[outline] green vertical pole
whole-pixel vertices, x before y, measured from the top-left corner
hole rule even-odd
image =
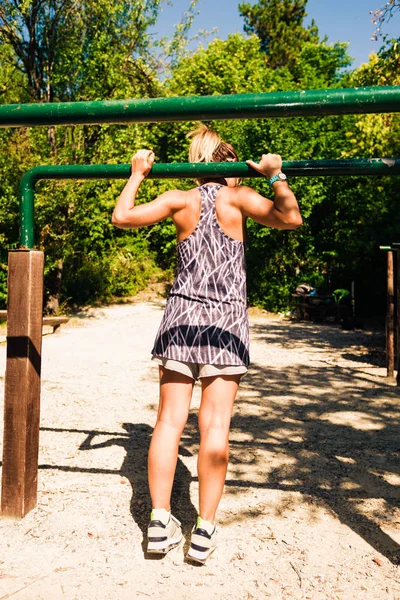
[[[20,184],[20,247],[33,248],[35,242],[34,237],[34,208],[35,186],[37,179],[36,175],[32,169],[24,174]]]

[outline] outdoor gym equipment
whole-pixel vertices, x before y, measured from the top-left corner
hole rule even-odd
[[[386,361],[387,377],[393,380],[395,365],[395,357],[397,353],[397,372],[396,383],[400,386],[400,375],[399,360],[400,344],[399,340],[400,328],[400,243],[394,242],[388,246],[380,246],[379,249],[387,252],[387,298],[386,321]],[[397,319],[397,352],[395,352],[395,323]]]
[[[17,104],[0,106],[0,127],[9,127],[51,125],[157,122],[172,122],[198,120],[224,120],[278,117],[338,115],[342,114],[399,112],[400,100],[400,86],[340,88],[335,89],[210,96],[189,96],[174,98],[159,98],[104,101],[70,102],[39,104]]]
[[[114,165],[110,164],[39,166],[31,169],[25,173],[21,180],[20,187],[20,247],[33,248],[34,244],[34,200],[36,183],[40,180],[47,179],[65,180],[72,179],[129,179],[131,166],[127,164]],[[314,176],[383,175],[400,175],[400,158],[373,158],[369,159],[321,160],[305,160],[283,161],[282,169],[290,176]],[[251,168],[244,162],[225,162],[221,163],[186,163],[154,164],[147,178],[152,179],[180,178],[233,177],[247,178],[264,177],[261,173]]]
[[[37,498],[42,324],[43,274],[44,257],[42,252],[32,249],[34,242],[34,193],[36,181],[43,178],[69,179],[124,178],[129,177],[129,165],[67,165],[60,167],[37,167],[26,173],[21,183],[21,249],[9,252],[7,359],[5,382],[5,404],[1,510],[2,514],[15,517],[23,517],[36,506]],[[104,123],[153,122],[274,117],[313,116],[365,113],[400,112],[400,86],[388,87],[299,91],[229,96],[166,98],[119,101],[62,103],[0,106],[0,127],[39,126]],[[286,172],[293,175],[342,175],[399,174],[400,158],[387,159],[354,159],[350,161],[294,161],[284,165]],[[243,163],[222,163],[210,165],[154,165],[151,177],[194,177],[211,175],[226,176],[260,176]]]

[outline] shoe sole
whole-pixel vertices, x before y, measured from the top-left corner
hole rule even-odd
[[[197,556],[190,554],[190,549],[187,555],[187,559],[188,559],[193,562],[199,563],[204,565],[216,548],[216,546],[214,546],[204,555],[206,556]]]
[[[160,542],[150,543],[148,544],[147,549],[147,553],[156,554],[165,554],[167,553],[174,548],[178,546],[181,542],[183,538],[183,534],[178,538],[172,539],[167,546],[161,547],[157,547],[157,544],[160,544]]]

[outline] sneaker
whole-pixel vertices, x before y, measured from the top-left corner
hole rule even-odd
[[[191,544],[187,556],[188,559],[203,564],[216,548],[216,539],[217,531],[215,527],[210,533],[203,527],[199,526],[201,522],[199,517],[196,524],[193,528],[191,538]]]
[[[179,545],[182,540],[183,536],[181,528],[181,523],[172,515],[170,515],[169,520],[166,524],[159,520],[151,520],[148,529],[148,540],[147,553],[155,553],[164,554],[173,548]]]

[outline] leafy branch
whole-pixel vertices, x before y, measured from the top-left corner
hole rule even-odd
[[[386,35],[382,34],[381,30],[384,23],[388,23],[395,13],[400,10],[400,0],[388,0],[382,7],[369,12],[372,16],[371,21],[376,27],[371,39],[378,42],[379,37],[383,37],[385,40]]]

